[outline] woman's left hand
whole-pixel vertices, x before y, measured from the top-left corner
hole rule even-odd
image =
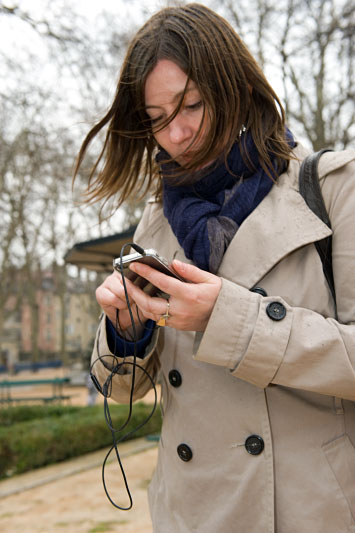
[[[200,269],[193,265],[174,260],[172,264],[174,270],[187,282],[182,282],[176,278],[163,274],[147,265],[136,262],[130,265],[130,269],[146,279],[165,293],[169,294],[169,317],[166,321],[166,326],[181,330],[194,331],[204,331],[206,327],[221,288],[221,278],[215,275]],[[162,315],[166,314],[167,308],[167,301],[160,297],[151,297],[126,279],[128,293],[146,317],[158,322]]]

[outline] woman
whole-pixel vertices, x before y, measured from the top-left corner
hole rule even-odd
[[[333,258],[338,320],[314,243],[332,232],[309,210],[298,190],[299,166],[307,151],[297,145],[285,125],[284,113],[277,97],[243,43],[224,19],[200,4],[190,4],[183,7],[164,9],[152,17],[138,32],[128,49],[111,110],[86,138],[79,157],[78,168],[90,141],[105,125],[109,126],[103,151],[104,165],[96,178],[92,172],[88,193],[90,199],[104,200],[117,195],[119,204],[146,188],[153,191],[133,240],[144,248],[153,248],[172,261],[173,267],[186,282],[179,281],[138,263],[130,268],[171,297],[150,296],[127,280],[127,288],[133,311],[141,366],[153,377],[161,376],[164,416],[158,463],[148,494],[155,533],[169,533],[253,531],[288,533],[327,533],[355,531],[355,267],[354,153],[324,154],[319,168],[324,198],[333,226]],[[130,317],[120,275],[116,271],[97,290],[97,299],[104,312],[92,360],[94,374],[101,385],[107,381],[112,367],[100,355],[114,352],[132,354]],[[119,402],[128,402],[133,368],[127,364],[112,380],[112,397]],[[137,370],[134,399],[143,397],[152,384],[144,372]],[[118,333],[114,329],[118,309]]]

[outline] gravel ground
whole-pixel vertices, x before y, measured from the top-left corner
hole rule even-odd
[[[157,447],[123,458],[123,463],[133,500],[133,508],[129,511],[118,510],[110,503],[104,491],[101,475],[101,466],[97,466],[75,473],[68,474],[67,462],[55,466],[64,472],[64,478],[59,472],[55,480],[29,488],[31,484],[31,473],[0,482],[0,532],[8,533],[152,533],[152,529],[147,500],[147,488],[155,467],[157,456]],[[128,498],[123,485],[122,476],[116,461],[112,461],[106,467],[106,478],[110,495],[115,502],[123,506],[127,506]],[[88,392],[86,387],[64,387],[63,394],[69,393],[72,397],[69,403],[73,405],[87,405]],[[9,379],[37,379],[67,375],[63,368],[56,371],[40,371],[35,374],[24,372]],[[13,390],[13,395],[29,396],[50,394],[51,387],[41,386],[40,388],[26,387]],[[15,494],[4,496],[9,483],[16,484],[16,490],[26,489]],[[34,486],[38,484],[38,477],[46,478],[46,472],[33,471]],[[150,404],[154,397],[150,392],[144,400]],[[102,451],[99,464],[104,458],[106,452]],[[103,400],[98,395],[96,403],[101,404]]]
[[[157,447],[148,450],[122,459],[133,501],[133,508],[129,511],[122,511],[114,508],[105,495],[101,478],[101,470],[100,466],[50,482],[16,494],[1,498],[0,505],[0,532],[9,533],[152,533],[152,529],[147,500],[147,488],[156,463]],[[111,497],[119,504],[123,506],[127,505],[128,499],[123,487],[122,479],[117,462],[112,462],[107,466],[106,477]],[[17,476],[17,480],[21,485],[21,476]]]

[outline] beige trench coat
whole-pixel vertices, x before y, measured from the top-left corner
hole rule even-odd
[[[240,227],[226,252],[218,273],[223,278],[222,287],[204,335],[157,327],[143,363],[152,375],[161,370],[164,416],[158,464],[148,492],[155,533],[274,533],[340,533],[355,532],[355,152],[326,153],[319,164],[323,193],[333,229],[333,259],[338,308],[338,322],[334,318],[332,299],[314,243],[332,232],[309,209],[298,191],[299,161],[291,161],[288,172],[280,176],[278,183]],[[147,207],[134,240],[142,246],[154,248],[165,257],[187,261],[163,214],[161,204],[152,202]],[[114,377],[113,398],[119,402],[128,402],[130,375]],[[257,456],[246,452],[245,441],[252,434],[262,438],[265,448]],[[287,312],[281,321],[270,318],[267,305],[277,301],[280,309]],[[108,354],[104,319],[98,331],[99,351]],[[143,396],[150,386],[141,372],[134,398]],[[191,460],[183,461],[177,452],[179,444],[187,445],[192,454]],[[100,362],[93,369],[102,383],[109,373]],[[181,381],[180,387],[169,383],[169,371],[178,370]],[[261,286],[267,293],[266,298],[250,290]],[[306,155],[304,149],[299,147],[295,150],[300,160]],[[96,348],[92,360],[98,358]]]

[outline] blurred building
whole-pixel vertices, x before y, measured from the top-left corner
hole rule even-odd
[[[61,360],[65,359],[69,362],[86,358],[91,350],[97,326],[99,313],[94,294],[95,282],[70,277],[66,277],[64,288],[53,273],[49,272],[37,273],[34,285],[34,298],[32,302],[25,295],[21,298],[15,289],[5,305],[5,320],[0,342],[0,364],[11,369],[16,363]],[[18,283],[25,280],[17,279]],[[21,278],[20,271],[17,276]]]
[[[10,296],[5,306],[5,319],[0,338],[0,365],[11,369],[16,363],[47,362],[57,360],[72,365],[79,361],[88,363],[97,327],[100,311],[95,298],[95,290],[102,278],[112,271],[112,260],[119,256],[122,246],[132,241],[136,226],[131,226],[128,230],[109,236],[75,244],[64,257],[66,263],[74,265],[80,270],[90,271],[93,277],[69,276],[65,266],[58,267],[52,271],[31,273],[26,273],[20,270],[14,272],[14,281]]]

